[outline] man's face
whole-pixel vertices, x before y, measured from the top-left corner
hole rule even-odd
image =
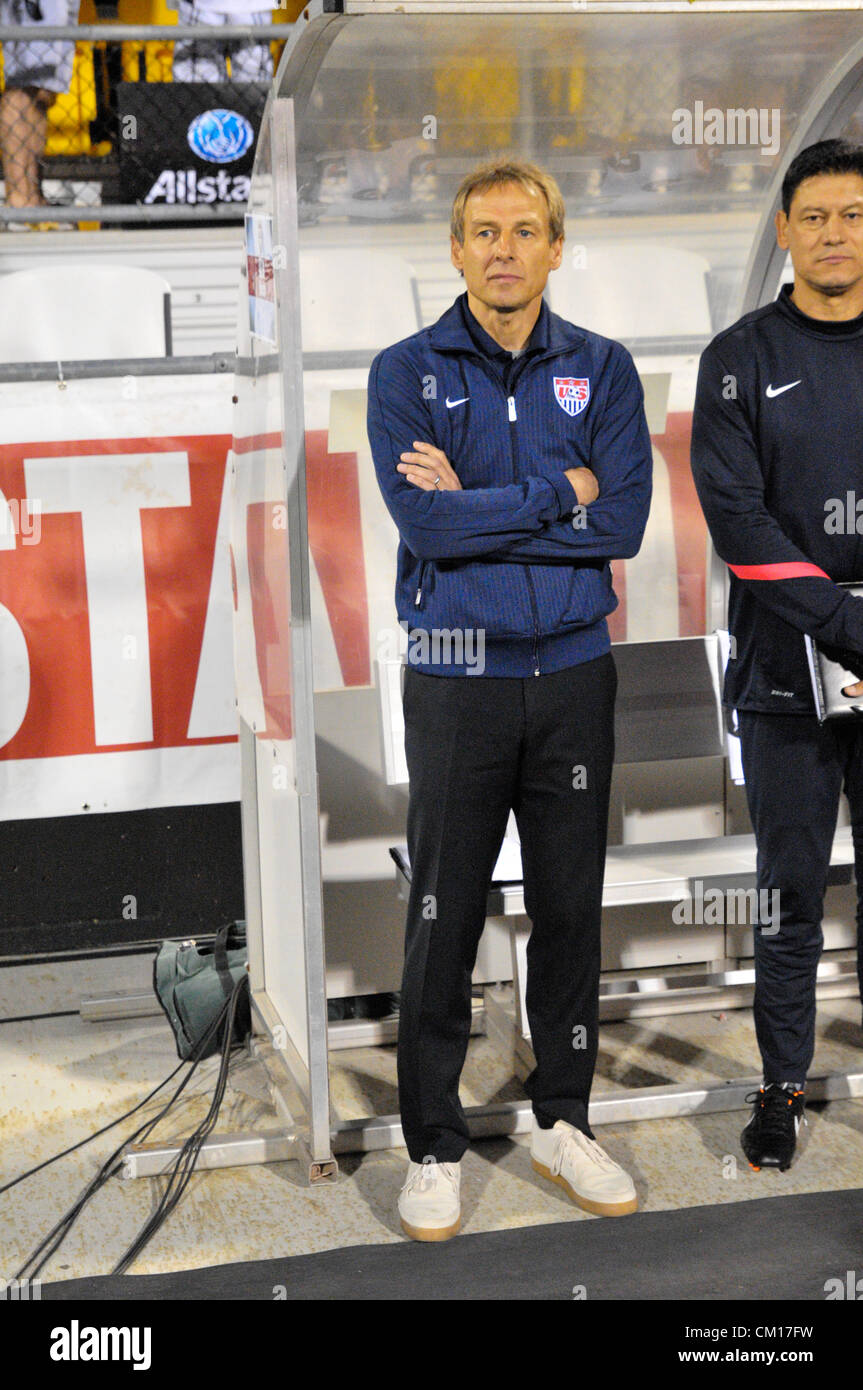
[[[794,192],[788,216],[779,210],[776,215],[777,240],[780,247],[790,251],[795,274],[813,289],[828,295],[840,295],[859,283],[863,276],[863,178],[853,173],[816,175],[804,180]]]
[[[471,192],[464,207],[464,245],[451,237],[451,258],[456,268],[463,271],[467,291],[488,308],[506,313],[521,309],[542,294],[550,271],[561,265],[563,237],[549,242],[549,211],[544,195],[538,190],[527,191],[516,183],[494,186],[486,192]]]

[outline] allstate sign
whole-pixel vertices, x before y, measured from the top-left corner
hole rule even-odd
[[[211,163],[224,164],[237,160],[252,146],[255,137],[251,123],[241,114],[232,110],[217,108],[202,113],[195,118],[188,127],[187,140],[190,147],[197,156]]]

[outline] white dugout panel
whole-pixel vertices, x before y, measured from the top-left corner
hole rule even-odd
[[[388,846],[403,839],[406,794],[387,783],[378,733],[375,663],[398,643],[393,594],[397,535],[377,490],[365,430],[365,384],[374,353],[437,318],[463,288],[449,262],[449,207],[460,176],[481,159],[513,151],[553,171],[568,206],[565,261],[546,291],[553,310],[626,343],[645,383],[656,467],[656,499],[642,553],[614,571],[621,604],[611,623],[613,641],[639,646],[704,636],[724,624],[725,574],[711,555],[688,468],[689,427],[699,353],[715,333],[776,293],[785,265],[773,248],[772,218],[784,169],[800,147],[831,134],[862,138],[863,53],[858,6],[848,3],[580,3],[456,0],[315,0],[292,28],[264,118],[253,179],[241,306],[234,459],[235,662],[242,738],[244,848],[252,978],[258,1025],[278,1049],[306,1106],[313,1164],[331,1159],[325,997],[397,987],[404,912],[393,891]],[[659,758],[646,735],[643,750],[616,771],[610,843],[692,839],[748,829],[741,795],[729,787],[721,757]],[[662,921],[648,944],[644,959],[679,961],[671,923]],[[625,923],[609,932],[604,970],[626,963]],[[490,940],[477,978],[508,978]]]

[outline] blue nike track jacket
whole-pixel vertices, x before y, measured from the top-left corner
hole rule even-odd
[[[379,485],[400,534],[395,605],[404,631],[483,633],[483,667],[452,660],[454,650],[433,642],[409,649],[410,664],[431,674],[523,677],[558,671],[602,655],[610,648],[606,617],[616,606],[609,560],[635,556],[641,543],[650,504],[652,455],[640,384],[632,358],[622,345],[562,320],[543,305],[525,353],[506,372],[477,345],[476,324],[464,293],[433,325],[380,352],[371,365],[368,395],[368,432]],[[423,491],[397,471],[401,453],[412,451],[415,439],[442,448],[461,482],[462,491]],[[599,480],[599,498],[581,509],[565,469],[589,466]]]

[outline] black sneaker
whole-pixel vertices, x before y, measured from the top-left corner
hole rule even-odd
[[[794,1083],[770,1083],[746,1096],[746,1103],[753,1102],[753,1115],[741,1133],[741,1145],[751,1167],[757,1172],[763,1167],[774,1167],[784,1172],[790,1165],[795,1152],[797,1136],[801,1123],[805,1123],[804,1110],[804,1091],[796,1087]]]

